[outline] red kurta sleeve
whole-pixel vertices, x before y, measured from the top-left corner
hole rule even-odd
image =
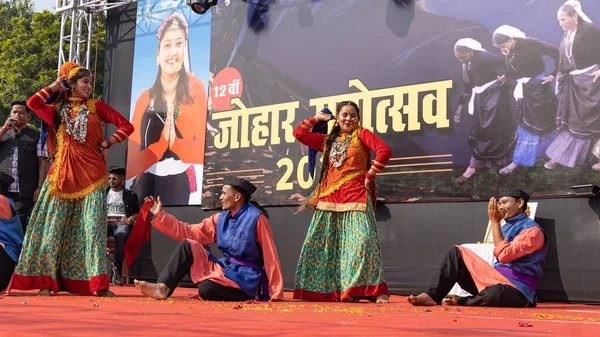
[[[211,244],[216,242],[216,226],[219,213],[217,213],[205,219],[201,223],[191,225],[187,223],[177,220],[174,216],[169,214],[162,210],[152,221],[153,226],[165,234],[178,241],[189,239],[197,241],[204,245]]]
[[[314,117],[310,117],[310,118],[303,120],[301,124],[296,127],[293,133],[294,137],[301,143],[317,151],[323,152],[324,144],[326,137],[326,135],[310,131],[311,128],[317,123]]]
[[[124,117],[117,111],[111,107],[107,104],[101,101],[96,101],[96,112],[100,118],[103,122],[113,124],[118,128],[113,135],[118,141],[118,142],[122,142],[127,139],[127,137],[133,133],[134,129],[133,125]]]
[[[45,122],[51,127],[55,127],[55,109],[53,105],[45,104],[45,102],[50,96],[53,92],[51,88],[45,87],[30,97],[27,102],[27,106],[41,119]]]
[[[0,219],[5,219],[5,220],[13,218],[12,213],[12,208],[9,201],[8,200],[5,196],[1,195],[0,196]]]
[[[519,233],[514,240],[509,243],[505,240],[502,241],[495,246],[494,251],[494,256],[496,256],[499,262],[505,264],[524,256],[530,254],[543,248],[545,240],[543,232],[537,227],[533,227]]]
[[[391,150],[387,144],[386,144],[378,137],[368,129],[363,129],[359,136],[362,143],[364,144],[372,151],[376,154],[375,160],[371,163],[371,167],[367,173],[366,176],[368,180],[373,181],[376,174],[381,173],[387,164],[392,154]]]
[[[281,269],[279,257],[275,246],[271,229],[269,222],[265,216],[261,214],[258,219],[257,224],[257,239],[262,249],[263,257],[265,268],[269,282],[269,294],[271,299],[280,299],[284,297],[283,279]]]
[[[142,174],[147,169],[155,163],[159,161],[167,150],[169,145],[166,139],[161,135],[158,141],[149,145],[145,149],[141,150],[142,138],[142,127],[141,127],[143,115],[150,100],[149,93],[150,92],[146,91],[137,99],[135,107],[133,117],[134,130],[128,143],[127,157],[127,167],[126,180]]]

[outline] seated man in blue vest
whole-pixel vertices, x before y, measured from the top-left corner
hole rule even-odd
[[[536,287],[543,274],[542,270],[548,249],[548,236],[538,224],[527,216],[526,212],[529,195],[520,189],[503,190],[498,204],[495,198],[491,198],[488,204],[488,212],[494,240],[494,255],[497,261],[491,266],[469,249],[459,246],[453,247],[442,263],[428,290],[416,296],[411,295],[407,299],[409,303],[419,306],[435,306],[443,302],[449,305],[502,307],[532,307],[537,304]],[[446,296],[456,282],[473,296],[461,297],[450,295]],[[507,222],[503,225],[499,224],[502,219]]]
[[[5,197],[10,185],[14,182],[14,178],[5,173],[0,172],[0,261],[0,292],[6,289],[9,284],[21,251],[24,235],[20,219],[12,199]]]
[[[204,219],[201,223],[190,225],[179,220],[162,210],[160,198],[147,197],[146,202],[153,201],[150,211],[154,216],[152,226],[180,242],[156,283],[134,280],[135,285],[142,294],[161,300],[170,297],[182,278],[189,273],[193,282],[198,284],[199,295],[203,300],[218,301],[244,301],[258,298],[263,299],[278,300],[283,298],[283,282],[278,254],[274,244],[269,221],[261,211],[249,202],[250,198],[256,187],[245,179],[227,178],[224,182],[220,199],[223,211]],[[217,243],[223,258],[217,259],[202,246]]]

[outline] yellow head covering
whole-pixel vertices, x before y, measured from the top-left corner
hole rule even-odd
[[[77,64],[73,62],[66,62],[61,65],[58,75],[61,76],[66,76],[67,80],[71,80],[77,73],[77,72],[80,68],[81,67]]]

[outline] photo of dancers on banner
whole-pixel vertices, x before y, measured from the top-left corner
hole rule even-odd
[[[392,149],[392,157],[384,171],[376,175],[377,197],[386,202],[486,200],[504,186],[522,186],[535,197],[552,197],[572,195],[571,186],[593,182],[600,174],[600,19],[600,1],[573,1],[469,0],[457,2],[438,0],[417,0],[405,6],[393,0],[368,3],[356,0],[302,1],[265,1],[220,2],[213,11],[210,64],[211,76],[203,207],[218,208],[218,192],[223,175],[242,177],[258,186],[257,202],[268,205],[299,205],[314,191],[319,174],[309,162],[309,149],[294,140],[293,131],[301,122],[326,108],[335,114],[337,104],[344,101],[355,101],[361,110],[360,125],[379,136]]]
[[[201,205],[207,108],[207,85],[209,77],[209,63],[211,20],[210,12],[200,16],[193,13],[183,0],[160,1],[156,0],[139,0],[138,5],[132,86],[131,121],[136,130],[129,139],[127,154],[127,186],[141,196],[160,196],[164,205]]]

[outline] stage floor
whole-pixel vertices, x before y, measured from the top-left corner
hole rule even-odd
[[[178,288],[171,299],[162,302],[143,297],[133,286],[110,288],[119,296],[115,298],[82,297],[64,294],[48,297],[37,297],[34,292],[24,292],[14,291],[10,296],[4,295],[0,300],[0,336],[248,336],[441,336],[600,336],[600,306],[572,304],[544,303],[533,309],[507,309],[454,307],[440,306],[427,308],[409,306],[404,296],[392,296],[390,304],[380,305],[366,302],[354,303],[327,303],[305,302],[289,300],[275,303],[254,303],[206,302],[185,297],[194,292],[194,288]],[[291,298],[291,293],[286,293],[286,298]]]

